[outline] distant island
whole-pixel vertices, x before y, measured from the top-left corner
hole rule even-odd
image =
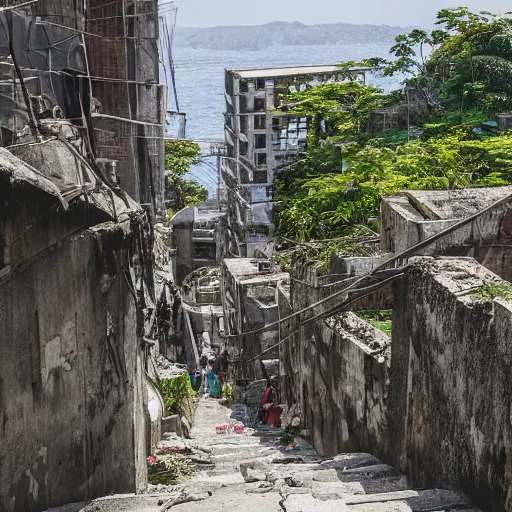
[[[176,46],[200,49],[231,50],[260,50],[272,46],[329,45],[343,43],[360,43],[364,44],[390,42],[399,34],[407,30],[403,28],[380,25],[359,25],[343,23],[330,24],[308,25],[297,22],[290,23],[282,22],[276,22],[257,26],[223,26],[208,28],[199,28],[177,27],[174,42]]]

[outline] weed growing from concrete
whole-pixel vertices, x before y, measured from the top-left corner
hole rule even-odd
[[[512,284],[508,283],[490,283],[482,286],[477,289],[472,294],[486,301],[490,302],[499,297],[503,299],[508,301],[512,301]]]

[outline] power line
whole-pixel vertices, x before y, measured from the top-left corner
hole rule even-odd
[[[249,363],[259,358],[263,355],[283,344],[294,336],[299,332],[300,328],[308,324],[333,315],[350,306],[358,301],[362,298],[372,293],[377,289],[387,285],[396,279],[404,275],[404,273],[402,272],[383,281],[377,285],[374,285],[367,288],[355,290],[353,291],[363,291],[363,293],[351,300],[338,305],[326,311],[301,322],[295,330],[285,338],[278,343],[267,349],[248,361],[246,362]]]
[[[481,216],[511,201],[512,201],[512,193],[493,203],[487,207],[464,219],[419,243],[395,255],[376,267],[371,271],[356,279],[353,283],[321,300],[281,320],[272,323],[264,327],[240,334],[232,335],[224,335],[223,338],[230,339],[250,336],[264,332],[272,328],[277,327],[282,323],[295,318],[300,315],[328,302],[352,290],[359,284],[369,277],[375,276],[389,265],[407,257],[428,246],[434,242],[454,232],[472,222]]]

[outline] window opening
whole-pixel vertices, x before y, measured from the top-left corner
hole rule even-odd
[[[254,101],[254,111],[265,111],[265,98],[255,98]]]
[[[255,87],[257,90],[261,90],[265,89],[265,79],[260,79],[262,78],[255,80]]]
[[[267,183],[268,177],[268,175],[267,170],[255,170],[253,174],[254,177],[253,182],[259,184],[263,184]]]
[[[254,118],[254,128],[257,130],[262,130],[266,129],[266,116],[264,115],[256,115]]]
[[[255,163],[257,167],[265,167],[267,164],[267,154],[265,153],[256,153],[255,156]]]
[[[216,260],[216,248],[215,244],[199,242],[195,242],[193,245],[193,258],[196,260]]]
[[[255,136],[255,149],[266,149],[266,134],[258,134],[256,135]]]
[[[240,131],[243,133],[247,133],[247,116],[240,116]]]

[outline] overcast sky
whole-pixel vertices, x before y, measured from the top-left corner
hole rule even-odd
[[[290,0],[177,0],[178,9],[178,25],[192,27],[208,27],[220,25],[255,25],[277,21],[298,21],[308,24],[346,22],[351,23],[385,24],[395,26],[432,26],[437,11],[443,8],[465,5],[476,11],[486,10],[497,13],[512,10],[512,2],[508,0],[459,0],[455,2],[447,0]]]

